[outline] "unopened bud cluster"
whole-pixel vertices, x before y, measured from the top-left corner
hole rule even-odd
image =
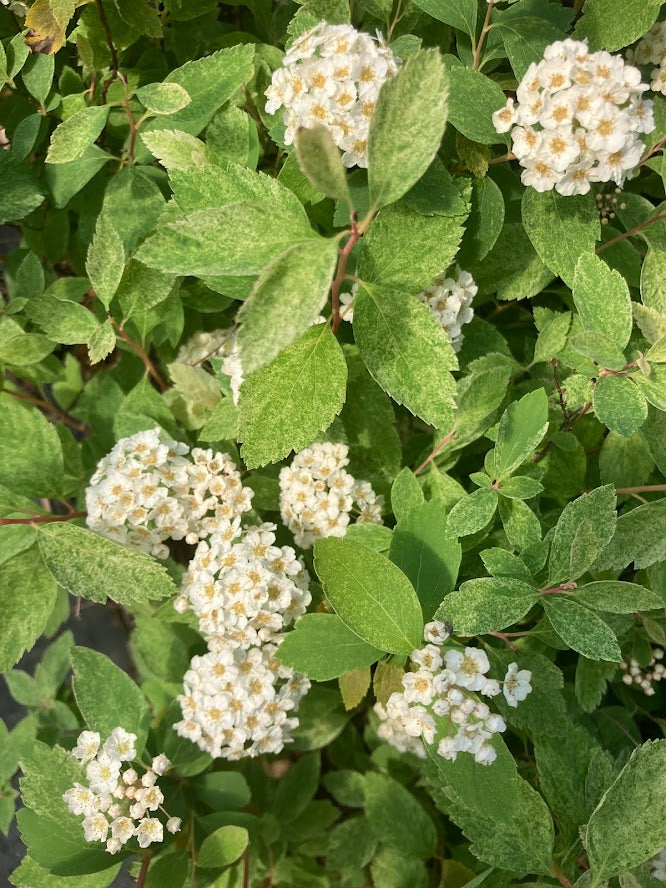
[[[661,21],[656,23],[641,39],[633,50],[628,51],[627,56],[636,65],[654,65],[651,74],[651,90],[666,95],[666,22]]]
[[[229,455],[198,448],[191,449],[185,444],[161,437],[159,428],[154,428],[120,440],[99,463],[86,491],[87,523],[92,531],[161,559],[169,556],[166,540],[185,540],[192,545],[214,533],[221,523],[239,516],[250,509],[253,492],[242,485],[240,475]]]
[[[502,134],[511,130],[512,150],[523,168],[521,182],[541,192],[555,189],[563,195],[587,194],[591,183],[612,181],[621,186],[631,170],[638,166],[645,147],[638,135],[652,132],[655,127],[651,101],[642,98],[649,85],[641,82],[641,72],[620,57],[603,51],[590,53],[586,42],[568,39],[548,45],[541,61],[530,65],[516,90],[516,101],[510,98],[504,108],[492,115],[495,129]]]
[[[449,337],[454,350],[458,352],[462,345],[464,337],[462,331],[462,326],[471,322],[475,313],[471,306],[478,289],[470,273],[462,270],[457,265],[452,276],[447,276],[443,273],[436,278],[418,297],[422,303],[428,306]]]
[[[266,112],[273,115],[282,107],[285,126],[284,143],[292,144],[297,128],[321,125],[329,130],[335,143],[343,152],[342,160],[347,167],[367,167],[369,127],[381,86],[397,71],[397,59],[379,34],[376,39],[347,25],[331,25],[321,22],[294,40],[283,59],[282,66],[273,73],[271,84],[266,91]]]
[[[637,685],[648,697],[655,694],[654,684],[661,681],[666,675],[666,667],[662,661],[664,657],[664,650],[660,648],[652,648],[652,656],[648,665],[645,669],[633,658],[628,662],[623,662],[619,665],[624,672],[621,680],[628,685]]]
[[[596,201],[601,223],[606,225],[616,219],[616,211],[618,208],[622,210],[626,209],[626,203],[619,198],[622,192],[618,186],[611,193],[605,192],[600,192],[596,194]]]
[[[310,548],[317,539],[328,537],[343,537],[354,514],[357,523],[382,523],[383,496],[377,495],[368,482],[356,480],[345,468],[349,463],[347,444],[325,442],[313,444],[298,453],[289,467],[283,467],[279,473],[281,518],[294,536],[296,543],[302,548]]]
[[[491,711],[486,703],[478,699],[477,694],[491,698],[503,692],[509,706],[516,707],[531,691],[531,671],[518,669],[516,662],[510,664],[503,682],[486,677],[491,665],[484,651],[471,647],[443,650],[442,646],[450,635],[445,624],[435,621],[426,624],[424,635],[428,644],[411,654],[412,670],[402,677],[403,691],[392,693],[385,707],[376,703],[375,710],[380,719],[378,735],[401,751],[409,751],[423,758],[425,754],[421,740],[430,745],[434,743],[437,731],[436,716],[448,718],[453,733],[441,739],[436,752],[445,759],[454,761],[460,753],[470,753],[478,764],[489,765],[496,759],[496,751],[489,742],[494,734],[506,731],[506,724],[501,716]]]
[[[196,333],[180,348],[176,362],[196,366],[215,359],[221,359],[220,371],[228,378],[234,404],[238,403],[240,388],[244,380],[243,369],[236,337],[235,328],[210,331],[200,331]]]
[[[145,848],[156,842],[162,842],[164,837],[164,824],[155,814],[158,810],[166,814],[163,807],[164,797],[156,781],[169,769],[170,762],[165,755],[153,757],[151,768],[140,776],[132,766],[122,767],[136,758],[136,735],[116,726],[102,746],[99,732],[82,731],[71,754],[85,767],[86,784],[78,782],[62,796],[70,812],[83,817],[82,825],[86,842],[104,842],[107,852],[115,854],[134,837],[140,847]],[[176,833],[182,828],[180,818],[167,816],[166,827],[169,832]]]
[[[303,695],[310,687],[309,681],[281,664],[274,655],[282,638],[280,632],[304,613],[311,600],[307,571],[290,546],[275,546],[275,525],[266,524],[241,530],[237,518],[198,547],[185,575],[181,594],[174,604],[178,612],[193,609],[210,650],[203,656],[194,656],[185,677],[183,693],[178,697],[184,718],[173,726],[178,734],[191,740],[213,756],[234,760],[280,751],[299,721],[294,714]]]

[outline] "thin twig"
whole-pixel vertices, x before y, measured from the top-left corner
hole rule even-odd
[[[658,492],[666,492],[666,484],[657,484],[655,485],[643,485],[628,487],[616,487],[616,493],[621,494],[633,495],[641,493]]]
[[[540,594],[544,595],[560,593],[564,592],[573,591],[578,588],[577,583],[573,581],[569,582],[566,582],[559,585],[557,587],[549,588],[546,587],[539,589]]]
[[[249,848],[244,852],[243,859],[243,888],[249,888],[250,884],[250,865]]]
[[[5,388],[0,391],[18,399],[22,400],[37,406],[56,417],[61,421],[73,429],[83,433],[90,433],[91,429],[86,424],[75,419],[61,409],[47,401],[31,395]]]
[[[666,137],[657,142],[654,147],[647,152],[641,159],[639,162],[639,166],[644,163],[666,145]]]
[[[38,515],[28,518],[0,518],[0,526],[13,525],[22,525],[41,524],[59,522],[64,522],[88,516],[86,512],[78,512],[74,511],[64,515]]]
[[[137,888],[144,888],[145,883],[150,863],[153,856],[153,852],[148,850],[142,861],[141,867],[136,884]]]
[[[332,321],[332,332],[336,334],[342,319],[340,312],[340,292],[342,284],[345,279],[348,259],[355,245],[363,233],[359,228],[357,215],[355,212],[352,217],[352,227],[347,241],[344,247],[339,250],[339,256],[337,272],[335,277],[331,285]]]
[[[517,158],[513,152],[509,152],[505,154],[498,157],[489,159],[488,163],[491,165],[514,160]]]
[[[478,69],[482,49],[487,33],[490,28],[490,20],[494,4],[494,0],[489,0],[484,22],[474,54],[472,66],[474,70]]]
[[[104,84],[102,88],[101,95],[102,102],[105,103],[109,87],[118,78],[118,58],[117,51],[114,44],[108,20],[104,9],[102,0],[95,0],[97,9],[104,33],[106,42],[110,52],[111,60],[111,76]]]
[[[572,884],[567,878],[554,861],[551,861],[551,870],[562,886],[562,888],[572,888]]]
[[[167,385],[144,349],[129,336],[120,324],[111,317],[111,321],[120,338],[128,344],[136,353],[141,358],[147,372],[154,381],[160,392],[164,392],[167,388]]]
[[[456,437],[456,432],[454,431],[447,434],[436,446],[428,457],[414,470],[414,474],[417,475],[421,473],[426,467],[430,463],[436,458],[444,447],[452,440]]]
[[[624,239],[634,235],[653,224],[659,221],[666,219],[666,213],[662,213],[655,216],[625,232],[620,234],[597,247],[595,252],[598,254],[609,247]]]

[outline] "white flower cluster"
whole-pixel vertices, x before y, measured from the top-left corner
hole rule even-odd
[[[184,679],[184,692],[178,697],[184,719],[173,726],[178,734],[194,742],[211,756],[234,760],[269,753],[280,753],[299,721],[293,714],[310,686],[309,680],[281,664],[275,656],[278,644],[271,643],[245,649],[226,642],[219,642],[204,655],[194,657]]]
[[[101,747],[100,733],[89,731],[81,732],[72,753],[85,768],[87,785],[78,782],[62,796],[71,813],[83,816],[82,824],[85,840],[89,842],[105,842],[107,852],[116,854],[132,837],[136,838],[140,847],[145,848],[152,843],[163,841],[164,834],[162,821],[150,814],[159,810],[167,816],[166,829],[173,834],[182,827],[180,818],[169,816],[163,807],[164,796],[157,784],[157,778],[162,776],[170,766],[170,761],[163,754],[153,758],[151,768],[140,777],[132,766],[122,770],[123,764],[136,758],[136,735],[117,726]]]
[[[200,543],[184,577],[181,594],[174,605],[181,613],[191,608],[197,617],[201,634],[213,645],[222,641],[244,649],[271,641],[276,633],[280,632],[304,613],[311,600],[308,588],[309,577],[305,568],[290,546],[275,546],[275,525],[267,524],[248,528],[240,535],[239,519],[235,519],[206,542]]]
[[[642,83],[639,69],[625,63],[621,56],[602,51],[590,53],[585,42],[568,39],[553,43],[545,49],[543,61],[530,65],[516,92],[517,105],[511,97],[504,108],[493,114],[493,124],[499,133],[511,131],[513,152],[523,168],[521,181],[541,192],[555,189],[564,196],[588,193],[592,182],[614,181],[621,186],[630,171],[638,165],[644,148],[638,134],[651,132],[655,127],[651,101],[642,97],[649,85]]]
[[[357,523],[382,523],[383,497],[375,493],[369,482],[355,480],[345,469],[349,462],[347,444],[325,442],[313,444],[296,454],[290,466],[282,468],[279,475],[281,516],[285,524],[293,534],[296,542],[301,548],[310,548],[318,538],[345,535],[354,507],[358,510]]]
[[[666,882],[666,847],[651,859],[651,874],[654,879],[662,882]]]
[[[311,600],[308,572],[291,547],[275,545],[275,525],[266,524],[246,529],[241,535],[239,518],[234,520],[205,542],[200,543],[185,575],[181,594],[174,605],[181,613],[191,608],[198,618],[199,627],[209,646],[208,653],[193,658],[184,679],[184,690],[179,699],[184,719],[173,726],[178,734],[191,740],[213,756],[233,760],[281,750],[299,721],[292,715],[310,685],[309,681],[281,664],[274,655],[282,638],[280,632],[304,613]]]
[[[193,544],[215,532],[225,521],[236,518],[251,507],[252,490],[243,486],[236,466],[228,455],[194,447],[190,454],[188,445],[160,437],[158,428],[121,439],[99,463],[86,491],[87,523],[91,530],[116,541],[160,558],[168,557],[167,539],[180,540]]]
[[[496,753],[489,741],[493,735],[507,729],[502,716],[492,712],[476,695],[495,697],[502,691],[508,704],[515,708],[531,691],[531,671],[518,669],[517,663],[510,663],[503,683],[487,677],[490,666],[485,651],[467,646],[463,652],[453,649],[443,651],[441,647],[449,635],[446,625],[437,621],[426,624],[424,633],[427,645],[411,653],[411,664],[416,668],[402,676],[403,692],[393,692],[384,707],[376,703],[375,710],[380,719],[378,735],[401,751],[409,751],[421,757],[426,756],[420,741],[431,744],[435,741],[436,727],[435,716],[447,716],[455,733],[440,740],[436,752],[446,760],[455,760],[459,753],[470,753],[478,764],[489,765],[496,759]]]
[[[194,334],[186,343],[182,345],[176,358],[176,362],[192,365],[199,365],[210,359],[219,358],[223,360],[221,368],[222,373],[229,377],[232,396],[234,404],[238,403],[240,388],[244,380],[243,369],[234,328],[211,331],[200,331]]]
[[[630,685],[634,684],[640,687],[647,696],[651,696],[655,694],[654,684],[660,681],[666,677],[666,666],[661,662],[664,657],[664,650],[661,648],[652,648],[652,656],[649,665],[644,670],[636,660],[632,658],[628,663],[623,661],[619,667],[625,672],[621,679],[625,684]]]
[[[282,106],[285,127],[284,144],[292,144],[297,127],[311,128],[316,125],[323,125],[331,132],[334,142],[343,152],[342,160],[347,167],[367,167],[367,153],[369,126],[381,86],[397,72],[397,59],[379,34],[376,40],[348,25],[331,25],[322,22],[297,37],[287,51],[281,67],[274,71],[271,84],[266,91],[266,112],[274,115]]]
[[[666,22],[661,21],[655,24],[641,39],[633,50],[627,51],[627,57],[636,65],[644,65],[651,64],[655,66],[651,73],[651,82],[650,86],[652,90],[666,95]]]
[[[454,351],[459,352],[464,338],[461,327],[473,319],[474,313],[472,303],[478,289],[470,273],[462,270],[457,265],[453,276],[448,277],[443,273],[437,277],[427,289],[418,295],[419,300],[429,307],[449,337]]]

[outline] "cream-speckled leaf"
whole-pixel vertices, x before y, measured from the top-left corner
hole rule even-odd
[[[641,428],[647,416],[648,411],[646,398],[636,384],[629,378],[606,376],[598,379],[594,387],[593,402],[595,414],[601,423],[621,435],[628,437]]]
[[[436,612],[436,619],[452,623],[453,634],[459,636],[468,636],[493,632],[508,627],[522,618],[539,599],[539,593],[536,588],[515,578],[505,577],[481,577],[463,583],[458,590],[453,592],[446,597]]]
[[[30,650],[44,630],[56,600],[56,584],[46,568],[37,547],[33,545],[3,562],[0,572],[0,606],[3,627],[0,636],[0,672],[4,672],[18,662],[26,650]]]
[[[284,458],[293,450],[298,451],[313,441],[318,433],[329,426],[344,404],[347,375],[347,368],[342,350],[327,324],[320,324],[311,328],[277,357],[273,362],[261,368],[246,379],[241,387],[239,405],[239,439],[242,443],[242,456],[248,468],[256,468]]]
[[[368,175],[371,201],[377,208],[395,202],[407,192],[426,171],[438,150],[447,120],[448,77],[438,49],[421,50],[409,58],[396,75],[387,81],[382,88],[371,120],[368,149]]]
[[[574,274],[573,295],[575,304],[585,329],[599,332],[605,335],[621,349],[625,348],[631,335],[632,325],[632,303],[627,283],[619,272],[610,268],[605,262],[593,253],[585,253],[578,258]]]
[[[592,885],[598,885],[611,877],[635,868],[662,850],[666,843],[666,740],[647,741],[633,751],[629,760],[614,783],[609,787],[591,816],[586,828],[584,838],[592,873]]]
[[[384,390],[397,402],[403,404],[414,414],[437,428],[450,428],[455,408],[455,383],[449,371],[457,368],[457,360],[447,335],[427,307],[413,296],[397,291],[371,286],[361,286],[356,299],[354,314],[354,331],[358,347],[369,372]]]
[[[269,210],[260,203],[231,203],[221,208],[205,209],[192,212],[181,221],[166,224],[144,242],[134,257],[147,266],[166,272],[187,275],[231,275],[236,276],[257,274],[281,254],[295,244],[316,236],[303,211],[299,214],[276,208]]]
[[[593,612],[566,597],[562,594],[543,596],[542,603],[552,626],[565,644],[589,659],[621,662],[622,654],[615,635],[610,626]]]
[[[39,543],[41,552],[48,569],[56,581],[72,595],[104,603],[107,597],[123,605],[142,604],[174,595],[178,591],[163,565],[147,555],[121,545],[98,535],[89,530],[65,523],[54,523],[40,526]]]
[[[94,235],[89,247],[86,260],[86,271],[97,296],[107,310],[113,297],[118,289],[123,273],[125,261],[125,253],[122,240],[113,225],[104,214],[99,214]]]
[[[47,163],[56,164],[64,163],[78,159],[98,137],[104,128],[109,114],[109,106],[103,106],[93,105],[78,111],[61,123],[52,134],[50,145],[46,159]]]
[[[548,268],[570,286],[574,284],[574,274],[579,257],[585,253],[592,253],[601,234],[598,211],[592,194],[564,197],[553,191],[541,193],[526,187],[522,201],[522,218],[525,229],[537,253]]]
[[[135,95],[148,110],[158,115],[166,115],[176,113],[189,105],[192,100],[189,94],[179,83],[153,83],[139,88]]]

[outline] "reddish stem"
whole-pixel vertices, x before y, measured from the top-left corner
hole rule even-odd
[[[153,856],[153,852],[149,851],[144,857],[142,861],[141,868],[137,880],[136,884],[137,888],[143,888],[146,880],[151,860]]]
[[[335,335],[341,322],[340,305],[340,292],[342,284],[345,279],[348,259],[353,249],[363,232],[358,229],[358,218],[355,212],[352,217],[352,226],[350,235],[344,247],[339,250],[339,256],[337,272],[335,277],[331,285],[331,297],[333,317],[332,320],[332,330]]]
[[[597,254],[620,241],[636,234],[653,224],[666,218],[666,213],[661,213],[623,233],[609,240],[597,247],[595,251]]]
[[[637,366],[638,362],[634,361],[627,364],[619,370],[612,370],[604,368],[600,371],[598,375],[599,377],[608,376],[621,376],[627,371]]]
[[[446,445],[448,443],[456,437],[456,432],[454,431],[446,435],[436,446],[428,457],[415,469],[414,474],[417,475],[421,473],[426,467],[429,464],[435,459]]]
[[[71,417],[65,412],[56,406],[47,401],[25,393],[19,392],[9,389],[1,389],[2,393],[6,393],[20,400],[33,404],[50,413],[72,428],[83,433],[89,433],[91,430],[87,425]]]
[[[578,588],[577,583],[572,581],[560,584],[556,587],[550,588],[543,588],[538,591],[544,595],[560,593],[574,590]]]
[[[136,353],[141,359],[146,369],[147,373],[151,376],[160,392],[164,392],[168,387],[144,349],[129,336],[120,324],[111,317],[111,321],[120,338],[128,344]]]
[[[494,4],[494,0],[489,0],[486,14],[484,22],[474,54],[472,67],[474,70],[478,69],[482,48],[488,31],[490,27],[490,20]]]
[[[88,516],[86,512],[78,512],[74,511],[63,515],[37,515],[33,517],[24,519],[18,518],[0,518],[0,526],[11,525],[22,525],[41,524],[59,522],[64,522]]]

